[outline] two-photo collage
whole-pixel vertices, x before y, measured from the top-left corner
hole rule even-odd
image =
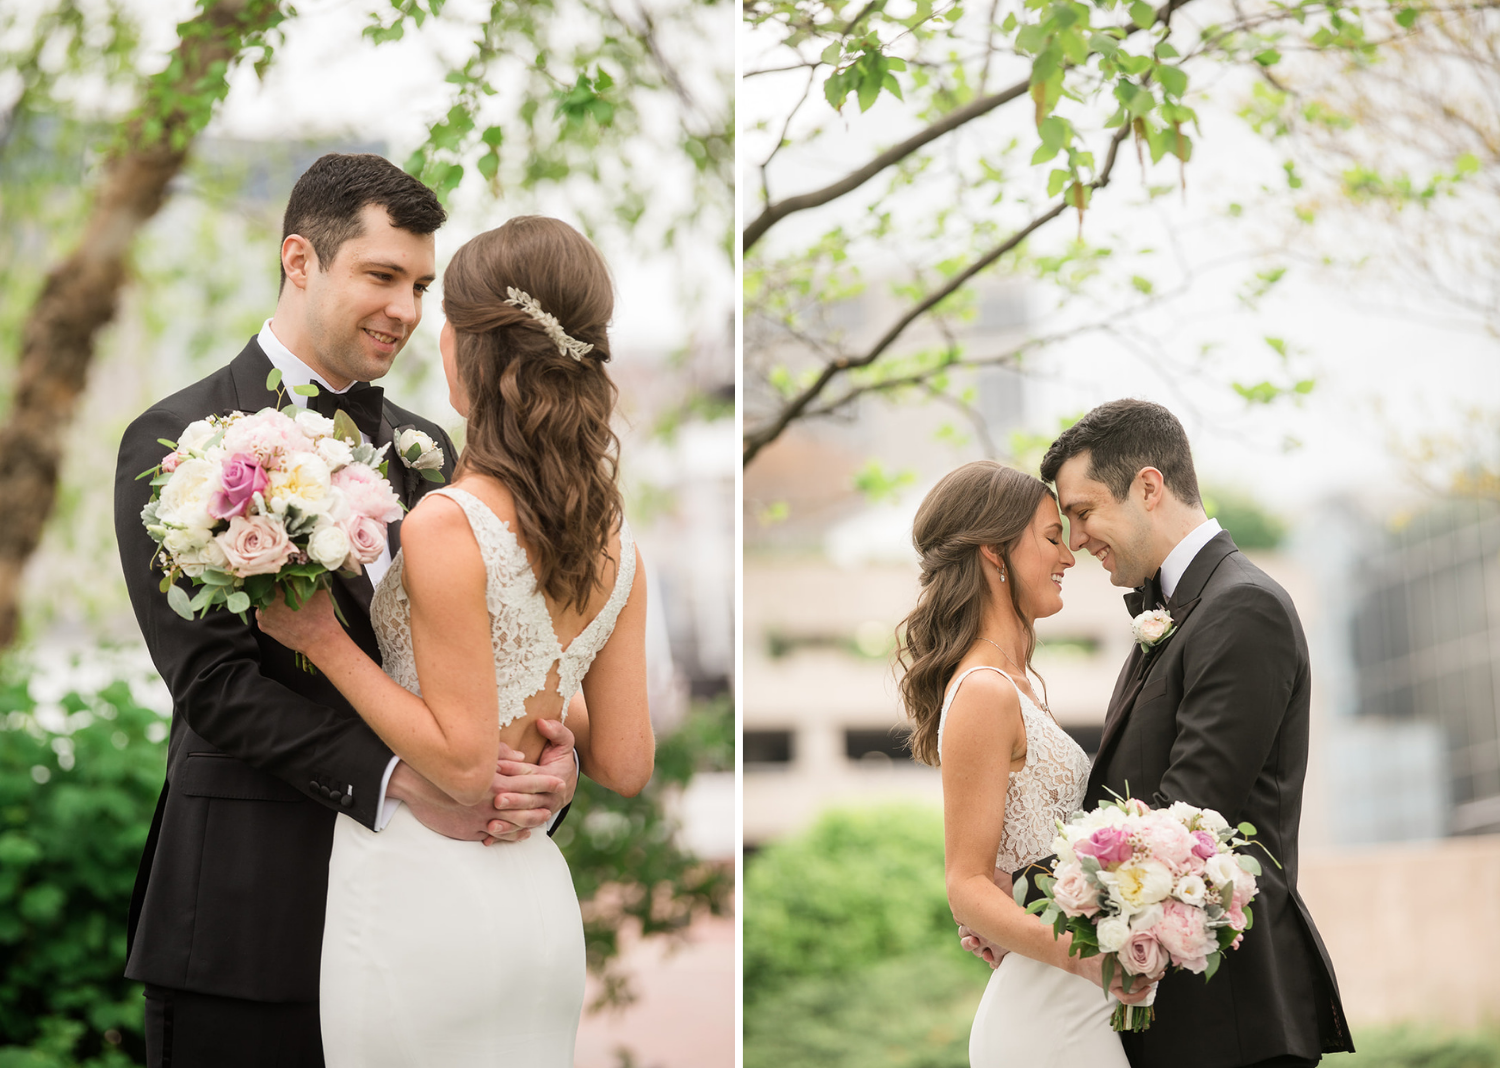
[[[0,1068],[1500,1068],[1500,311],[1500,7],[1414,0],[572,0],[0,0],[0,859]]]

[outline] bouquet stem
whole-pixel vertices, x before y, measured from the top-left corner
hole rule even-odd
[[[299,651],[296,655],[296,660],[297,666],[310,675],[316,676],[319,672],[313,663],[305,655]]]
[[[1117,1003],[1111,1018],[1112,1029],[1118,1032],[1141,1032],[1149,1028],[1154,1019],[1154,1007],[1150,1005],[1141,1005],[1129,1006]]]

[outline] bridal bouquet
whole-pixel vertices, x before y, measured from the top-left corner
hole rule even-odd
[[[354,422],[342,411],[332,419],[310,410],[267,408],[253,414],[236,412],[191,423],[174,442],[161,440],[171,450],[158,465],[137,477],[151,477],[153,496],[142,512],[142,522],[159,547],[156,560],[165,572],[161,587],[174,611],[188,620],[221,606],[245,619],[251,608],[270,606],[280,591],[294,609],[327,585],[332,571],[356,573],[380,557],[386,546],[386,525],[402,516],[402,503],[383,474],[382,448],[363,443]],[[176,581],[185,575],[198,590],[191,596]]]
[[[1237,948],[1254,919],[1249,905],[1256,894],[1260,862],[1236,848],[1247,845],[1256,828],[1246,822],[1232,829],[1220,813],[1178,802],[1165,809],[1153,809],[1136,798],[1103,802],[1091,813],[1078,812],[1067,822],[1058,821],[1059,834],[1053,843],[1057,856],[1052,875],[1037,878],[1042,897],[1027,907],[1060,934],[1072,932],[1072,952],[1084,957],[1103,953],[1103,980],[1107,990],[1118,967],[1124,971],[1123,984],[1127,992],[1138,977],[1154,975],[1170,965],[1212,978],[1227,951]],[[1149,1002],[1141,1006],[1116,1005],[1112,1022],[1116,1031],[1143,1031],[1155,1015]],[[1025,901],[1024,878],[1017,888],[1017,901]]]

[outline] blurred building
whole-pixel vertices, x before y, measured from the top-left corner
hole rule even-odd
[[[1368,547],[1356,566],[1351,637],[1356,679],[1356,723],[1397,731],[1397,737],[1423,738],[1419,754],[1428,766],[1414,768],[1441,791],[1429,803],[1439,814],[1434,831],[1461,835],[1500,832],[1500,590],[1500,506],[1487,502],[1453,501],[1424,512]],[[1416,758],[1408,751],[1392,782],[1410,778]]]

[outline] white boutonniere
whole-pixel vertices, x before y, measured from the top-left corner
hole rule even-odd
[[[427,480],[441,483],[445,481],[441,471],[445,458],[442,450],[429,435],[413,427],[398,430],[395,440],[396,451],[407,468],[417,471]]]
[[[1175,632],[1176,625],[1167,609],[1156,609],[1140,613],[1131,620],[1131,628],[1133,636],[1143,652],[1147,652]]]

